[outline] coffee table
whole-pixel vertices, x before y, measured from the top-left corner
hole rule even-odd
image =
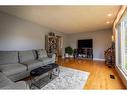
[[[48,83],[52,80],[59,75],[60,69],[59,70],[59,65],[55,63],[51,63],[51,64],[46,65],[35,69],[30,72],[30,80],[31,82],[30,89],[32,86],[33,85],[40,89],[42,87],[46,85],[47,83],[48,81]],[[42,78],[40,82],[40,77],[45,74],[46,73],[48,74],[43,78]]]

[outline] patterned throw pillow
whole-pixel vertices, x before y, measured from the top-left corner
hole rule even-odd
[[[38,59],[39,59],[47,57],[47,53],[46,50],[42,49],[40,49],[36,52],[38,52]]]

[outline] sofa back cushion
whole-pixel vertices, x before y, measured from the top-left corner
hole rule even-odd
[[[39,59],[47,57],[47,53],[46,50],[42,49],[38,49],[40,50],[37,50],[38,58]]]
[[[18,63],[18,52],[16,51],[0,51],[0,64],[9,64]]]
[[[27,62],[25,61],[35,60],[35,58],[34,54],[32,50],[27,50],[29,51],[19,51],[19,59],[20,63]]]

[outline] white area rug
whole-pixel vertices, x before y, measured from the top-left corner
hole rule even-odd
[[[90,73],[88,72],[78,70],[64,67],[60,66],[60,72],[59,76],[43,87],[42,89],[47,90],[51,90],[55,89],[53,90],[64,89],[83,89],[83,88],[87,81],[88,77]]]

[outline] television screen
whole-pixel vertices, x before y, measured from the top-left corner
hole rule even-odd
[[[92,39],[84,39],[82,40],[78,40],[78,48],[92,48],[93,46],[92,47],[93,41]]]

